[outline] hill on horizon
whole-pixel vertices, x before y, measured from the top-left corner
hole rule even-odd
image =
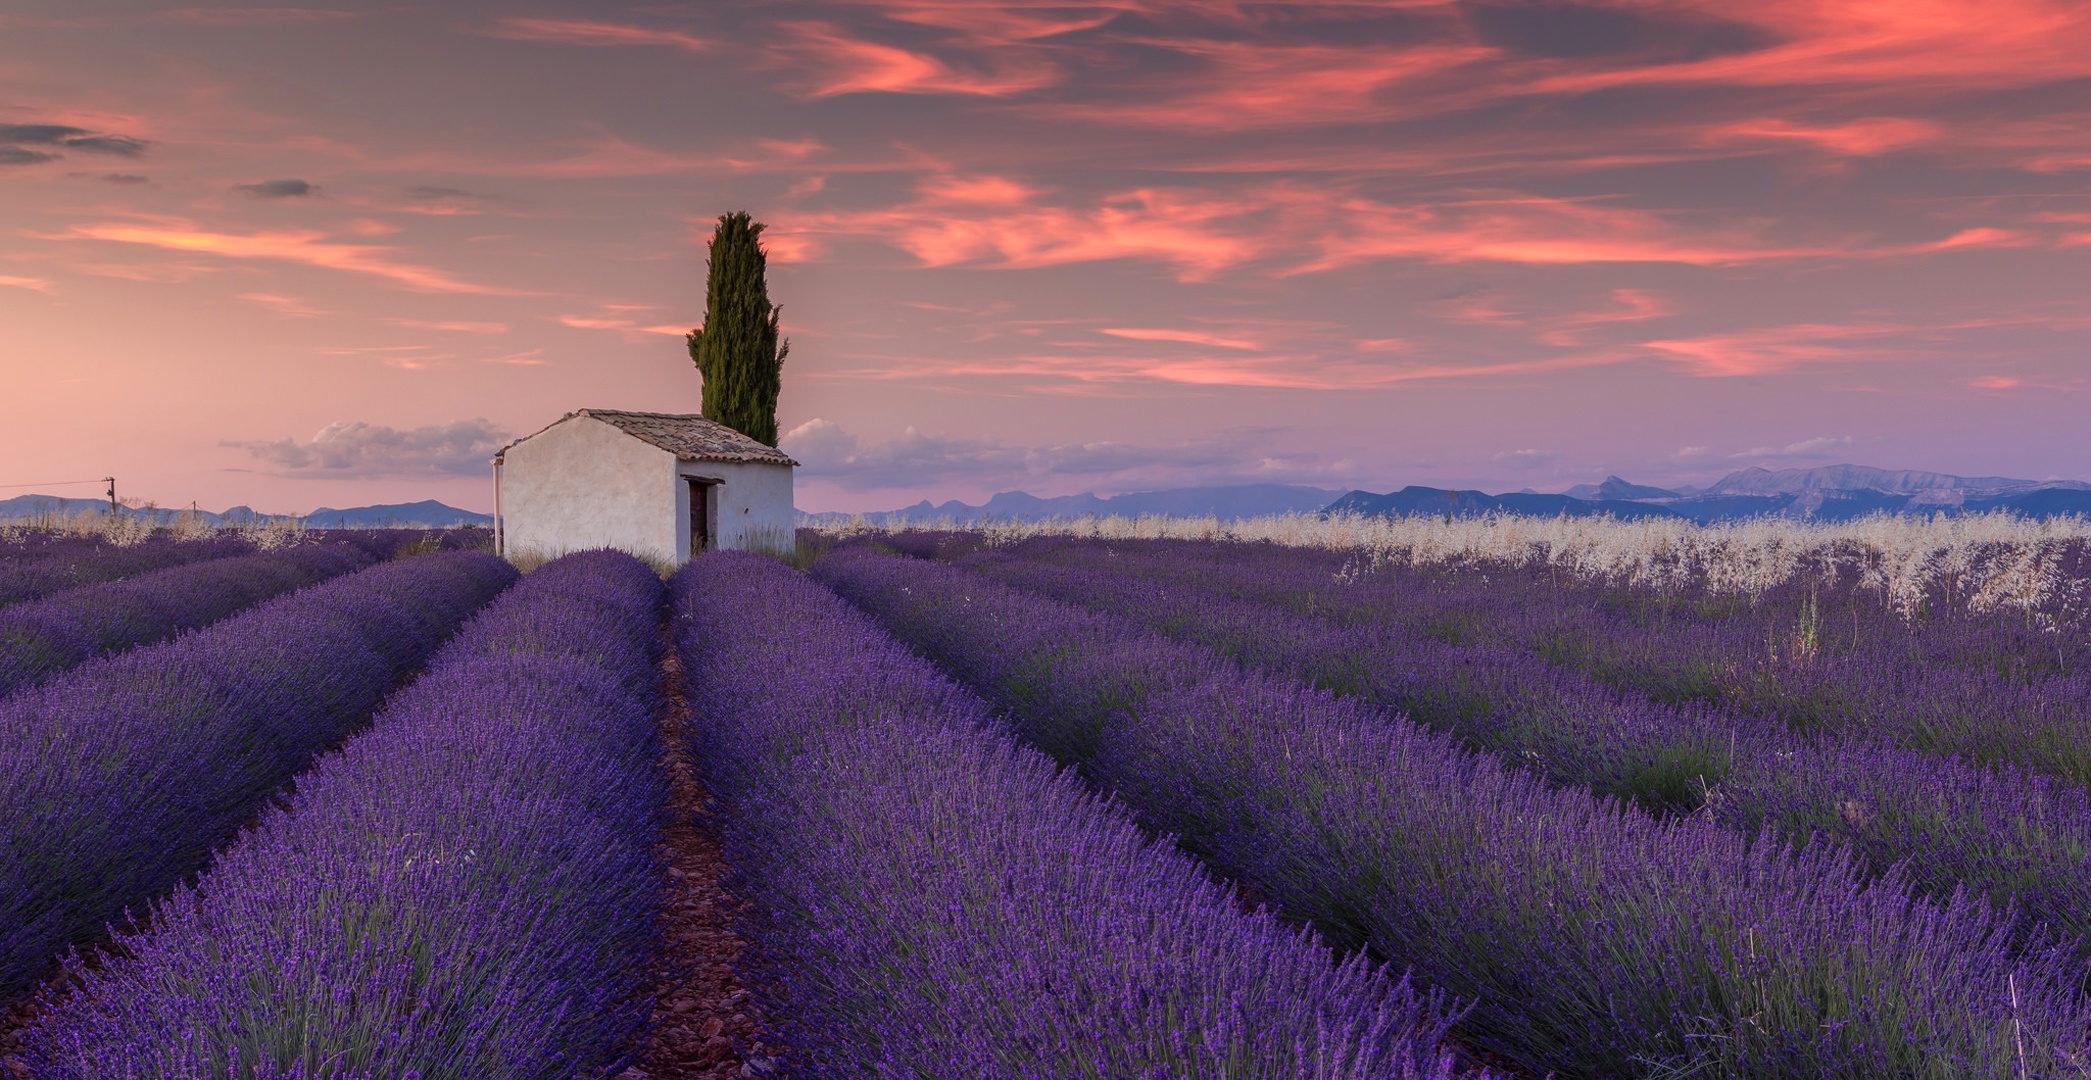
[[[1382,494],[1359,489],[1345,492],[1299,485],[1234,485],[1161,489],[1104,497],[1092,493],[1044,498],[1019,491],[997,493],[980,506],[953,500],[860,514],[840,512],[800,513],[803,524],[825,524],[860,518],[879,524],[1071,519],[1090,516],[1162,514],[1231,520],[1275,514],[1349,511],[1368,516],[1477,516],[1491,512],[1549,516],[1609,515],[1624,519],[1673,517],[1705,523],[1769,516],[1843,521],[1876,513],[1974,513],[2007,510],[2035,517],[2091,513],[2091,482],[1979,477],[1844,464],[1802,469],[1741,468],[1704,487],[1662,488],[1610,476],[1602,484],[1580,484],[1561,493],[1500,493],[1412,485]]]
[[[285,518],[303,520],[310,528],[448,528],[470,525],[491,526],[493,516],[452,507],[434,499],[417,502],[337,509],[324,507],[303,515],[261,513],[243,504],[218,512],[182,508],[118,506],[119,513],[134,517],[149,517],[158,524],[169,524],[187,512],[214,526]],[[48,513],[106,512],[108,501],[33,494],[0,500],[0,521],[27,519]]]

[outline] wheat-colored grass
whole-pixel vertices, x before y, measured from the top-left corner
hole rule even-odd
[[[93,538],[124,547],[138,543],[161,531],[180,539],[195,539],[230,533],[244,536],[264,550],[274,550],[302,540],[308,531],[301,519],[276,517],[216,524],[185,509],[163,524],[155,522],[150,514],[113,515],[105,511],[91,510],[68,513],[55,509],[46,509],[0,522],[0,541],[14,541],[31,532]],[[149,503],[134,508],[150,511],[156,508]]]
[[[2080,516],[2034,519],[1999,512],[1969,515],[1877,515],[1843,523],[1764,518],[1702,526],[1674,518],[1623,520],[1607,517],[1544,517],[1504,514],[1452,519],[1299,513],[1226,521],[1214,517],[1118,516],[959,525],[948,520],[876,524],[860,517],[815,529],[831,538],[908,529],[978,531],[995,545],[1041,535],[1134,539],[1172,538],[1253,541],[1356,552],[1358,571],[1389,564],[1418,566],[1475,563],[1557,567],[1580,577],[1669,590],[1693,585],[1720,592],[1756,594],[1806,573],[1845,573],[1909,611],[1940,585],[1975,611],[2008,607],[2050,609],[2088,586],[2061,571],[2065,544],[2091,541],[2091,521]]]

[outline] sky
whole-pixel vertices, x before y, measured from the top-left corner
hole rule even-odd
[[[1704,483],[1736,469],[1844,463],[2038,479],[2091,477],[2091,4],[2053,0],[1498,0],[1014,2],[875,0],[188,6],[91,0],[11,0],[0,8],[0,493],[97,494],[55,482],[116,475],[120,495],[163,504],[287,512],[429,498],[488,511],[491,451],[580,407],[697,412],[701,388],[682,335],[702,320],[705,246],[718,215],[745,209],[766,225],[770,291],[791,344],[779,416],[802,510],[870,510],[1019,489],[1045,495],[1268,481],[1384,491],[1410,484],[1551,491],[1617,474],[1640,484]]]

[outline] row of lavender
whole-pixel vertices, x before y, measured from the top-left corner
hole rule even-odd
[[[1377,709],[1239,667],[1205,650],[949,567],[846,549],[817,562],[815,574],[1006,709],[1026,737],[1125,800],[1153,830],[1174,833],[1209,862],[1346,943],[1359,943],[1478,1003],[1465,1025],[1474,1037],[1524,1063],[1577,1076],[1646,1075],[1665,1068],[1736,1077],[2055,1075],[2091,1050],[2091,1006],[2080,993],[2083,965],[1974,896],[1913,900],[1899,870],[1869,877],[1842,845],[1751,839],[1698,815],[1665,820],[1501,764]]]
[[[2091,627],[2041,618],[2010,608],[1980,613],[1944,601],[1928,614],[1899,611],[1869,589],[1796,580],[1758,597],[1671,594],[1506,566],[1424,569],[1391,566],[1359,572],[1344,554],[1264,545],[1186,542],[1113,544],[1044,541],[1017,545],[1012,551],[1030,558],[1100,567],[1105,560],[1163,579],[1356,625],[1396,628],[1414,637],[1529,652],[1613,686],[1671,704],[1712,706],[1810,731],[1881,733],[1901,745],[1988,762],[2012,762],[2091,786]],[[2091,592],[2091,579],[2068,579],[2067,588]]]
[[[99,970],[79,970],[76,990],[55,1000],[29,1040],[39,1077],[448,1078],[562,1080],[617,1071],[645,1025],[650,1004],[641,992],[656,957],[652,920],[667,880],[654,849],[665,790],[658,759],[655,656],[662,583],[630,556],[595,552],[548,563],[470,622],[367,731],[300,780],[296,796],[239,839],[198,883],[153,906],[150,931],[119,936],[120,951]]]
[[[85,663],[69,673],[0,701],[0,852],[0,995],[33,982],[69,944],[80,942],[193,871],[316,753],[347,735],[468,616],[517,578],[512,567],[486,554],[440,554],[393,561],[282,597],[171,642]]]
[[[1823,836],[1851,846],[1875,872],[1898,866],[1912,884],[1941,899],[1964,887],[2019,910],[2091,953],[2091,792],[2074,783],[2011,766],[1984,766],[1899,746],[1885,733],[1858,730],[1793,731],[1783,722],[1704,706],[1664,704],[1561,668],[1521,650],[1490,644],[1450,644],[1397,625],[1300,613],[1309,603],[1280,604],[1277,597],[1322,597],[1342,589],[1317,569],[1251,556],[1232,560],[1063,542],[1034,543],[963,556],[960,564],[1004,582],[1121,616],[1247,664],[1291,676],[1409,717],[1558,783],[1628,799],[1655,813],[1702,812],[1747,837],[1769,827],[1795,843]]]
[[[0,607],[0,698],[46,679],[92,658],[175,636],[179,632],[207,625],[268,598],[369,566],[374,556],[359,546],[334,543],[298,545],[282,551],[211,559],[164,569],[121,580],[67,589],[44,599]]]
[[[715,797],[738,892],[755,903],[751,929],[767,966],[756,974],[809,1076],[1175,1078],[1184,1076],[1414,1078],[1452,1076],[1455,1066],[1437,1047],[1451,1020],[1440,998],[1421,995],[1354,958],[1339,964],[1326,946],[1262,913],[1241,914],[1229,893],[1183,856],[1144,837],[1126,814],[1012,739],[980,700],[959,689],[837,598],[797,573],[756,556],[726,553],[694,561],[672,582],[678,640],[700,717],[696,756]]]
[[[156,536],[138,544],[116,545],[88,538],[61,538],[33,544],[17,543],[0,558],[0,606],[38,599],[64,590],[204,560],[253,553],[256,549],[250,541],[233,536],[183,540],[165,536]]]

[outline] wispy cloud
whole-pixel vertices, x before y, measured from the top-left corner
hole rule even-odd
[[[1817,459],[1829,457],[1854,444],[1855,440],[1851,436],[1829,437],[1824,436],[1811,438],[1788,444],[1782,447],[1759,447],[1729,455],[1733,459]]]
[[[1863,361],[1884,355],[1883,338],[1911,333],[1915,327],[1885,324],[1826,324],[1808,323],[1755,328],[1678,339],[1645,341],[1642,346],[1681,363],[1694,374],[1717,376],[1744,376],[1777,373],[1805,366]]]
[[[482,34],[505,39],[589,46],[667,46],[695,53],[708,52],[712,47],[705,39],[682,30],[580,19],[510,17],[498,19],[478,30]]]
[[[556,318],[557,323],[571,328],[617,332],[628,342],[642,342],[655,339],[660,336],[685,337],[696,324],[686,325],[648,322],[639,317],[642,313],[660,310],[649,305],[605,303],[598,305],[598,312],[593,314],[562,314]]]
[[[232,190],[238,191],[255,198],[267,199],[311,197],[319,194],[319,188],[305,180],[292,178],[235,185]]]
[[[1051,85],[1062,77],[1058,66],[1023,52],[1000,50],[975,54],[973,65],[954,65],[926,51],[868,40],[829,23],[801,22],[779,26],[782,36],[771,48],[792,73],[791,83],[804,97],[821,98],[860,93],[941,94],[1005,97]]]
[[[1554,462],[1559,456],[1555,451],[1527,448],[1498,452],[1492,456],[1492,460],[1515,469],[1526,470],[1539,468]]]
[[[69,124],[39,123],[0,124],[0,165],[33,165],[58,160],[64,156],[62,150],[82,151],[94,154],[127,157],[141,157],[150,145],[145,141],[128,135],[101,133]]]
[[[862,439],[822,418],[799,425],[780,438],[780,448],[801,462],[803,476],[846,483],[857,489],[894,489],[955,482],[990,486],[1073,478],[1089,484],[1122,489],[1129,484],[1264,482],[1295,482],[1348,473],[1352,463],[1330,456],[1273,450],[1274,432],[1245,430],[1172,445],[1144,445],[1102,441],[1026,446],[993,438],[940,435],[909,428],[887,439]]]
[[[326,315],[331,313],[302,299],[285,295],[259,292],[239,293],[238,298],[262,305],[283,315],[302,318]]]
[[[294,231],[241,234],[215,232],[181,219],[155,219],[136,223],[115,222],[77,225],[48,239],[95,240],[206,254],[234,260],[282,261],[378,277],[421,291],[486,294],[507,294],[513,291],[459,279],[443,271],[394,259],[396,248],[339,242],[318,231]]]
[[[0,275],[0,287],[20,288],[48,294],[53,291],[53,284],[47,279],[21,276]]]
[[[1183,281],[1209,280],[1218,273],[1254,263],[1279,276],[1330,271],[1385,260],[1566,266],[1642,262],[1717,267],[1806,260],[1869,260],[1917,256],[1961,249],[2027,246],[2041,242],[2031,232],[1987,227],[1964,228],[1937,240],[1870,246],[1853,234],[1800,244],[1767,238],[1759,226],[1694,224],[1677,215],[1601,202],[1492,191],[1411,203],[1389,202],[1356,194],[1345,185],[1291,181],[1231,190],[1194,187],[1145,187],[1076,199],[1004,176],[936,174],[920,180],[913,199],[883,207],[779,215],[775,235],[786,243],[846,237],[876,238],[909,253],[923,265],[1019,269],[1122,259],[1169,263]]]
[[[1706,133],[1706,141],[1716,144],[1743,142],[1804,144],[1823,151],[1848,156],[1872,156],[1930,143],[1942,138],[1943,130],[1938,123],[1926,120],[1887,117],[1867,118],[1813,125],[1776,118],[1759,118],[1721,125]]]
[[[1197,330],[1152,328],[1102,328],[1100,333],[1116,337],[1144,341],[1173,342],[1240,350],[1260,351],[1266,347],[1257,342]]]

